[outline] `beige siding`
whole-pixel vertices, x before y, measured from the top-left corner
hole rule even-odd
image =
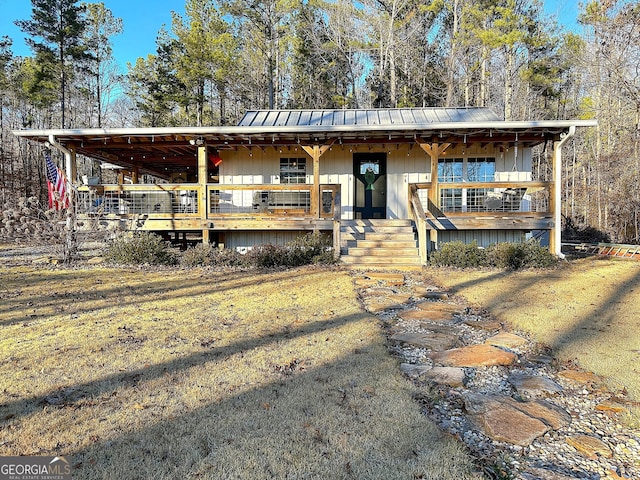
[[[353,219],[354,178],[353,173],[353,153],[366,151],[387,153],[387,218],[408,218],[408,183],[419,183],[431,181],[430,157],[417,145],[402,145],[391,144],[384,149],[363,147],[352,148],[335,145],[320,158],[320,184],[341,184],[342,202],[342,219]],[[298,157],[307,159],[307,182],[312,184],[313,176],[311,159],[300,149],[287,149],[265,148],[241,148],[236,151],[222,151],[223,162],[220,167],[220,184],[279,184],[279,158],[284,157]],[[499,146],[489,145],[485,147],[474,145],[470,147],[449,148],[442,157],[477,157],[484,156],[496,158],[496,181],[526,181],[531,179],[531,171],[532,157],[530,149],[518,148],[515,162],[516,150],[513,146],[501,152]],[[249,192],[237,192],[236,195],[250,195]]]
[[[395,219],[397,218],[402,219],[408,218],[408,191],[409,183],[417,183],[430,181],[430,160],[427,154],[415,144],[412,148],[405,146],[398,148],[394,146],[388,151],[387,168],[387,217]]]
[[[353,209],[354,187],[353,164],[352,153],[349,148],[337,145],[333,147],[320,158],[320,184],[339,184],[341,188],[342,214],[342,219],[354,219]]]

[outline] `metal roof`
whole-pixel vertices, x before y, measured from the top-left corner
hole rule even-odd
[[[267,110],[247,111],[237,126],[244,127],[309,127],[316,126],[320,127],[353,126],[381,126],[394,127],[410,125],[420,125],[454,123],[475,123],[503,121],[500,117],[488,108],[398,108],[392,109],[314,110]]]
[[[197,145],[202,142],[221,151],[242,148],[279,148],[291,146],[337,143],[343,145],[377,145],[425,142],[460,144],[512,143],[516,142],[525,147],[556,139],[570,128],[596,126],[596,120],[506,121],[502,121],[491,110],[484,108],[417,108],[408,109],[316,110],[297,110],[251,111],[246,113],[238,126],[112,128],[21,130],[12,131],[16,136],[43,143],[57,143],[82,155],[125,167],[137,167],[142,172],[161,176],[167,172],[183,170],[187,166],[195,165]]]

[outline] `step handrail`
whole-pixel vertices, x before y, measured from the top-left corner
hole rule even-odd
[[[426,216],[421,201],[417,194],[418,190],[417,186],[412,184],[409,191],[410,199],[409,206],[410,216],[415,223],[418,235],[418,246],[421,263],[424,265],[427,261],[427,231]]]

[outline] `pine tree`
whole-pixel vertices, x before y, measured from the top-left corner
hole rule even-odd
[[[86,27],[86,20],[83,15],[84,8],[77,5],[77,1],[71,0],[32,0],[32,15],[30,20],[20,20],[15,22],[21,29],[31,37],[26,40],[28,44],[34,52],[41,60],[50,59],[57,74],[59,91],[61,123],[62,128],[66,128],[66,94],[70,67],[75,62],[86,58],[86,48],[82,43],[82,36]]]
[[[267,106],[271,109],[278,107],[282,104],[283,93],[287,75],[286,68],[289,64],[285,59],[289,50],[290,35],[289,23],[292,13],[300,7],[301,0],[221,0],[224,9],[234,17],[242,34],[245,53],[250,56],[258,52],[263,63],[262,68],[267,96]]]
[[[113,58],[111,40],[112,36],[122,33],[123,29],[122,19],[114,17],[111,11],[102,3],[82,4],[86,10],[87,25],[84,36],[84,42],[87,46],[89,72],[93,80],[90,89],[94,94],[97,113],[97,126],[102,128],[104,112],[109,98],[105,99],[105,91],[118,80],[117,67]]]
[[[222,17],[211,0],[188,0],[185,6],[186,19],[173,12],[172,31],[177,40],[174,56],[176,75],[186,87],[189,101],[195,103],[196,109],[195,123],[199,126],[205,124],[205,108],[217,97],[219,110],[217,123],[225,123],[225,100],[230,82],[235,76],[235,65],[238,56],[236,39],[232,35],[230,27]],[[214,122],[211,117],[208,122]]]

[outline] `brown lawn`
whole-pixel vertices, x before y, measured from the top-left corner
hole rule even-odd
[[[299,478],[334,479],[474,479],[472,460],[457,441],[444,435],[422,414],[413,398],[416,389],[399,373],[398,360],[389,355],[379,323],[359,306],[350,274],[339,270],[308,268],[272,273],[166,269],[64,268],[26,264],[0,267],[0,455],[68,455],[74,465],[73,479]]]
[[[459,271],[448,269],[434,269],[429,272],[434,282],[447,287],[477,306],[489,310],[494,316],[515,328],[529,332],[539,341],[551,347],[561,362],[572,362],[605,378],[610,387],[616,391],[626,390],[630,400],[640,401],[640,263],[635,261],[592,257],[564,263],[559,269],[515,272],[497,271]]]

